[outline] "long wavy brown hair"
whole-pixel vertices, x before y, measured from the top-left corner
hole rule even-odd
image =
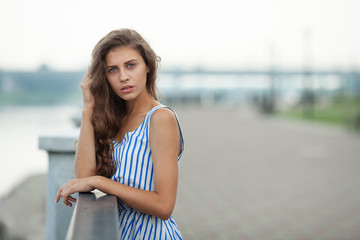
[[[146,87],[151,96],[156,100],[156,86],[155,82],[157,77],[157,71],[160,59],[150,46],[138,32],[130,29],[113,30],[100,40],[96,45],[92,53],[92,61],[89,69],[92,80],[91,91],[95,99],[95,104],[92,116],[92,123],[94,127],[95,139],[96,161],[96,174],[111,178],[115,172],[115,168],[111,157],[111,153],[113,146],[112,140],[117,134],[121,128],[120,124],[122,119],[126,113],[126,108],[125,101],[116,95],[108,82],[106,75],[106,56],[110,50],[119,47],[129,47],[139,52],[148,68]]]

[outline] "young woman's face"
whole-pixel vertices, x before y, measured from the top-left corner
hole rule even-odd
[[[124,100],[129,101],[135,99],[142,94],[147,94],[146,84],[147,78],[148,68],[139,52],[131,48],[127,47],[118,47],[109,51],[109,52],[106,56],[106,73],[107,79],[113,90],[118,96]]]

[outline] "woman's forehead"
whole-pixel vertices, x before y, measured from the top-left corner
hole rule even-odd
[[[128,47],[117,47],[112,49],[111,49],[106,56],[105,60],[107,65],[114,63],[118,64],[121,63],[125,63],[132,60],[142,60],[142,57],[138,51],[132,48]]]

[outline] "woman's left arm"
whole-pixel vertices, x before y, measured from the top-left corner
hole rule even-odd
[[[71,206],[71,201],[75,200],[69,195],[76,192],[90,191],[96,188],[103,192],[116,196],[126,204],[140,212],[155,216],[165,220],[171,216],[175,205],[178,180],[178,157],[180,150],[180,134],[177,121],[172,111],[165,108],[161,108],[156,111],[151,118],[150,131],[150,145],[152,153],[154,172],[154,191],[148,191],[134,188],[100,176],[95,176],[71,180],[66,183],[59,191],[56,198],[58,202],[61,196],[66,206]]]

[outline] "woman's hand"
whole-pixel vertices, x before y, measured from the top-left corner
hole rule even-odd
[[[71,196],[71,194],[78,192],[88,192],[94,190],[94,188],[92,184],[91,185],[91,181],[93,177],[89,177],[87,178],[73,179],[64,184],[58,191],[55,202],[57,203],[60,199],[61,198],[62,198],[65,205],[71,207],[72,207],[72,203],[70,202],[76,202],[76,199]]]
[[[75,155],[74,172],[76,178],[82,178],[96,175],[95,174],[96,164],[95,137],[94,132],[94,127],[92,123],[92,116],[95,104],[95,99],[91,91],[91,86],[93,81],[88,70],[81,82],[81,86],[83,98],[83,108],[81,117],[81,121],[80,132],[78,141],[75,145],[76,152]]]
[[[84,108],[92,110],[94,106],[95,102],[94,96],[93,96],[91,91],[90,88],[92,81],[89,71],[85,74],[85,75],[83,79],[80,84],[82,91]]]

